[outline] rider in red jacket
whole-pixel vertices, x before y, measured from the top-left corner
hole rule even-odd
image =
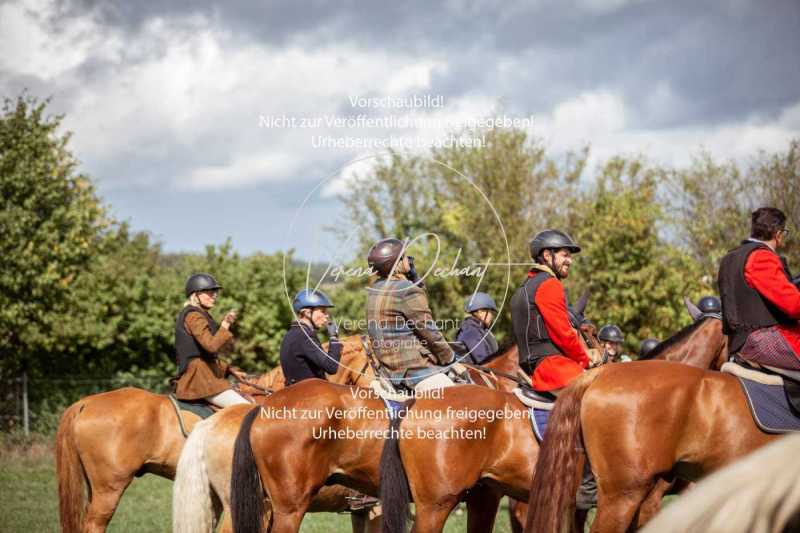
[[[534,388],[540,391],[551,391],[562,388],[589,366],[590,360],[588,352],[579,339],[578,333],[569,320],[565,291],[561,281],[568,276],[572,254],[580,252],[580,248],[567,233],[556,230],[545,230],[536,235],[531,244],[531,255],[535,262],[522,286],[516,291],[511,301],[512,323],[522,368],[531,374]]]
[[[800,371],[800,290],[791,280],[788,270],[777,252],[783,245],[788,233],[785,214],[775,208],[766,207],[756,210],[752,215],[751,237],[726,255],[721,262],[718,280],[722,302],[723,330],[728,337],[729,353],[753,362]]]

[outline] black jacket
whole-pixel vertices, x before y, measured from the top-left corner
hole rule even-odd
[[[175,338],[176,360],[178,368],[177,373],[178,378],[186,371],[190,359],[197,357],[202,357],[209,360],[216,359],[216,354],[209,354],[197,341],[192,335],[187,332],[184,326],[187,315],[191,312],[198,312],[208,320],[210,332],[215,335],[218,330],[219,326],[207,311],[199,307],[188,305],[181,310],[176,319],[175,332]]]
[[[729,354],[734,354],[739,351],[752,331],[780,324],[792,324],[792,320],[754,289],[747,284],[744,273],[747,260],[753,252],[760,249],[773,251],[763,243],[752,241],[744,241],[740,246],[730,252],[722,259],[718,276],[718,283],[722,305],[723,331],[728,337]],[[785,274],[789,279],[789,274],[785,270]]]
[[[287,386],[306,379],[315,378],[325,379],[325,374],[335,374],[338,368],[338,363],[341,356],[342,345],[337,341],[331,340],[327,354],[323,349],[314,329],[300,322],[293,322],[283,340],[280,351],[280,362]]]
[[[497,352],[498,346],[496,339],[490,330],[479,320],[473,316],[469,316],[464,319],[461,326],[456,335],[456,340],[464,343],[469,351],[468,362],[479,364],[484,362]]]

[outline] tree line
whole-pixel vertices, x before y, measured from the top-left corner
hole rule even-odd
[[[716,269],[721,256],[749,233],[749,212],[763,204],[784,209],[793,225],[800,219],[800,140],[793,140],[779,153],[754,152],[749,162],[722,161],[700,151],[689,166],[675,168],[656,165],[643,154],[616,156],[589,169],[589,145],[564,155],[551,154],[543,142],[513,128],[482,131],[488,143],[482,148],[451,147],[414,155],[393,152],[376,160],[371,169],[348,181],[348,190],[340,198],[347,214],[346,227],[358,233],[358,252],[345,266],[363,268],[368,247],[382,236],[416,238],[411,250],[423,271],[434,263],[441,267],[491,264],[482,275],[427,276],[426,283],[435,316],[460,319],[464,299],[477,288],[507,301],[526,274],[529,239],[545,227],[564,228],[583,246],[566,284],[574,300],[586,289],[592,294],[586,315],[598,324],[615,323],[625,331],[628,349],[634,351],[641,338],[666,338],[690,321],[680,300],[715,293]],[[0,375],[7,378],[23,371],[34,377],[74,375],[144,375],[170,377],[174,372],[173,349],[174,319],[184,300],[183,283],[190,272],[211,271],[225,286],[217,308],[239,310],[233,362],[251,371],[263,371],[277,364],[280,341],[292,317],[283,282],[284,258],[289,294],[306,284],[306,265],[291,253],[238,255],[229,242],[209,244],[204,251],[190,254],[166,254],[150,236],[114,219],[69,149],[69,134],[61,131],[62,116],[47,114],[48,102],[25,96],[5,100],[0,121],[0,226],[3,238],[0,242]],[[331,280],[329,276],[322,281],[337,305],[335,317],[356,322],[365,315],[365,276]],[[510,333],[510,314],[506,304],[494,331],[501,339]],[[798,266],[800,252],[791,235],[787,254],[790,265]],[[326,276],[324,266],[314,265],[312,282]]]

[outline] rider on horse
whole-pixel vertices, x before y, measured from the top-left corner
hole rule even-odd
[[[786,216],[778,208],[762,207],[753,212],[751,218],[751,238],[744,241],[721,260],[718,281],[722,304],[723,331],[728,337],[728,347],[730,356],[736,354],[744,360],[792,370],[800,370],[800,290],[792,283],[786,266],[777,252],[784,244],[789,231],[785,228]]]
[[[201,273],[190,276],[186,282],[185,291],[188,298],[176,319],[175,334],[175,344],[178,369],[174,379],[175,395],[180,400],[197,400],[204,399],[215,406],[222,407],[249,402],[231,388],[231,384],[225,379],[227,375],[233,375],[242,381],[245,377],[243,372],[218,360],[218,354],[229,350],[233,343],[233,336],[230,331],[230,326],[236,321],[236,311],[231,311],[226,314],[221,324],[217,323],[209,313],[215,304],[218,293],[222,288],[210,274]]]
[[[416,272],[412,257],[405,255],[406,243],[394,238],[387,238],[375,243],[368,253],[368,265],[379,277],[367,291],[367,328],[375,354],[381,364],[388,369],[394,382],[408,378],[408,384],[424,380],[425,384],[417,389],[451,386],[452,380],[438,369],[436,365],[446,365],[454,362],[455,354],[434,323],[424,287]]]
[[[465,300],[464,310],[469,314],[463,321],[461,326],[456,335],[456,341],[464,343],[468,351],[468,358],[472,363],[481,364],[497,352],[498,346],[496,339],[489,328],[498,310],[494,300],[485,292],[476,292]]]
[[[622,345],[624,341],[624,337],[620,328],[617,325],[609,324],[602,327],[598,333],[598,338],[601,342],[605,353],[608,357],[610,362],[629,362],[633,360],[622,352]]]
[[[528,273],[527,278],[511,299],[512,324],[514,336],[519,350],[520,366],[532,376],[534,389],[541,391],[553,391],[564,387],[590,365],[590,357],[586,349],[579,339],[578,333],[570,323],[565,292],[561,280],[567,278],[572,260],[572,253],[580,253],[580,247],[563,231],[548,229],[537,234],[530,244],[531,256],[535,263]]]
[[[330,318],[328,309],[335,306],[321,290],[303,289],[297,293],[292,304],[297,320],[292,323],[282,342],[280,352],[280,364],[288,386],[306,379],[316,378],[325,379],[325,374],[335,374],[338,369],[342,348],[338,338],[338,327]],[[329,350],[325,353],[315,331],[326,326],[330,339]]]

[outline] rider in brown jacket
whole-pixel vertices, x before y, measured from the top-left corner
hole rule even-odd
[[[233,390],[229,382],[225,379],[227,375],[233,375],[244,380],[244,374],[239,370],[219,360],[218,353],[230,349],[234,340],[229,328],[237,320],[235,311],[228,312],[219,326],[208,311],[215,305],[218,292],[222,288],[210,274],[196,274],[189,277],[186,284],[187,301],[176,320],[175,335],[176,354],[178,369],[175,384],[176,397],[181,400],[196,400],[203,399],[219,407],[249,402]]]

